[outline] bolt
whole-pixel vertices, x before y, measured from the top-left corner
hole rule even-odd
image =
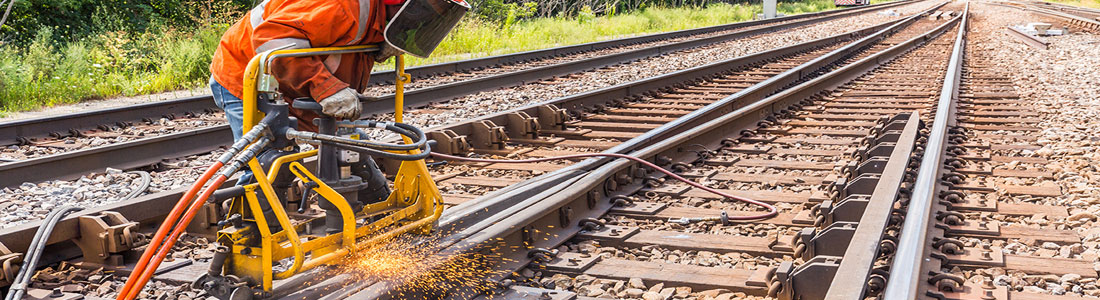
[[[59,298],[63,296],[65,296],[64,295],[60,288],[56,288],[51,291],[51,292],[48,296],[48,297],[53,298]]]
[[[611,229],[609,235],[612,236],[618,236],[619,234],[619,230],[615,229]]]
[[[575,258],[569,258],[568,261],[568,265],[573,266],[578,266],[580,261],[579,259]]]
[[[991,253],[993,252],[987,250],[983,250],[981,259],[986,261],[993,260],[993,258],[991,257]]]
[[[587,253],[587,250],[586,252],[582,252],[579,256],[582,258],[590,258],[591,256],[591,254]]]
[[[991,290],[986,290],[984,296],[981,297],[981,299],[986,300],[996,300],[996,298],[997,297],[993,296],[993,291]]]
[[[988,225],[986,221],[979,221],[978,226],[979,229],[985,230],[989,229]]]
[[[981,287],[984,289],[989,290],[994,289],[995,287],[993,284],[993,283],[992,279],[988,278],[985,278],[982,283]]]

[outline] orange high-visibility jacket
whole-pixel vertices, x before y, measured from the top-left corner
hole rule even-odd
[[[224,34],[212,59],[211,71],[215,80],[240,99],[243,87],[243,74],[248,62],[257,53],[293,44],[289,49],[376,44],[384,42],[383,31],[386,20],[386,13],[381,0],[265,0],[250,11]],[[270,71],[279,83],[279,89],[287,100],[303,97],[310,97],[319,101],[347,87],[362,91],[367,85],[373,62],[373,55],[360,53],[318,57],[281,58],[273,62]],[[299,128],[307,130],[315,130],[311,121],[316,116],[305,112],[291,110],[300,119]]]

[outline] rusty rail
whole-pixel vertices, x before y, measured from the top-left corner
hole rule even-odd
[[[734,32],[716,36],[690,40],[524,70],[451,83],[407,92],[405,100],[407,106],[416,107],[484,90],[522,84],[534,80],[616,64],[701,46],[822,22],[859,13],[878,10],[910,3],[906,0],[864,7],[798,15],[774,19],[744,22],[687,30],[547,49],[413,68],[408,69],[411,74],[425,76],[457,70],[488,67],[503,64],[667,39],[780,22],[790,22],[773,26]],[[73,151],[19,161],[0,163],[0,187],[13,187],[25,182],[36,182],[53,179],[62,180],[72,179],[110,167],[124,169],[153,165],[165,159],[205,153],[230,144],[231,137],[228,125],[219,125],[156,137]],[[61,137],[76,135],[82,130],[96,127],[101,124],[111,124],[188,112],[217,110],[209,95],[182,99],[54,117],[0,123],[0,136],[0,144],[25,142],[31,137],[50,135]],[[364,102],[364,115],[392,112],[392,94]],[[371,78],[392,78],[392,73],[381,72],[373,74]],[[771,57],[753,57],[752,62]],[[832,40],[842,40],[850,37],[839,36]]]
[[[840,9],[796,15],[772,19],[741,22],[700,28],[653,34],[515,53],[444,63],[413,67],[405,70],[415,78],[422,78],[436,75],[535,60],[662,40],[710,33],[760,25],[832,16],[828,19],[864,12],[888,8],[909,3],[914,0],[903,0],[882,3],[865,7]],[[93,129],[101,125],[115,125],[121,122],[134,122],[149,118],[157,118],[194,112],[220,110],[214,103],[211,96],[205,95],[128,106],[33,119],[0,122],[0,145],[8,145],[20,143],[30,138],[49,136],[71,136],[75,131]],[[381,84],[394,79],[393,71],[372,72],[370,79],[370,84]],[[373,113],[390,112],[392,106]]]
[[[598,165],[593,165],[594,169],[571,179],[511,207],[499,215],[508,218],[479,220],[476,226],[454,234],[455,238],[446,240],[439,252],[446,254],[464,253],[489,245],[494,241],[506,241],[511,244],[527,241],[527,248],[495,247],[493,251],[507,258],[497,266],[502,270],[515,271],[531,262],[526,249],[537,248],[552,249],[574,236],[581,228],[572,225],[572,221],[601,216],[613,207],[613,202],[607,199],[633,194],[644,186],[635,180],[631,183],[619,183],[615,178],[629,178],[637,176],[638,168],[628,161],[617,160]],[[754,127],[763,118],[793,106],[824,89],[835,87],[879,66],[945,32],[958,22],[957,18],[917,37],[874,55],[755,102],[748,104],[701,124],[676,133],[670,137],[630,151],[630,155],[650,159],[660,158],[672,161],[691,161],[693,153],[685,153],[679,149],[680,145],[699,144],[709,147],[716,145],[718,137]],[[382,297],[397,283],[381,282],[370,286],[362,286],[360,292],[345,294],[354,297]],[[486,280],[499,281],[505,273],[493,275]],[[568,211],[570,224],[562,223],[564,211]],[[548,227],[556,228],[552,233],[535,229]],[[607,188],[613,184],[617,188]]]
[[[627,97],[697,80],[708,76],[712,76],[827,45],[847,41],[895,26],[900,20],[884,23],[796,45],[769,50],[690,69],[627,83],[518,108],[472,120],[430,128],[424,131],[452,130],[462,134],[472,134],[469,125],[482,119],[506,124],[508,114],[523,113],[537,115],[539,107],[551,104],[569,108],[588,106],[606,102],[612,99]],[[494,198],[495,202],[484,202],[474,205],[459,206],[448,210],[441,220],[441,224],[460,224],[464,226],[473,226],[472,222],[463,221],[480,219],[517,209],[519,201],[535,197],[543,190],[551,189],[582,174],[583,170],[579,166],[555,171],[492,193],[486,196]],[[150,208],[169,206],[181,196],[183,190],[175,190],[139,197],[129,201],[85,211],[68,217],[60,223],[58,232],[48,244],[61,247],[68,240],[79,237],[79,231],[66,230],[65,228],[75,228],[77,217],[102,211],[118,211],[135,222],[152,223],[162,218],[168,212]],[[0,242],[13,249],[24,249],[39,222],[32,222],[19,226],[0,230]],[[64,251],[65,255],[59,255],[42,261],[46,264],[79,255],[79,251]],[[38,176],[32,172],[38,169],[28,165],[29,161],[11,165],[23,167],[22,176]],[[204,135],[211,139],[220,137],[219,133],[228,135],[228,126],[222,130],[211,129]],[[92,149],[77,152],[117,157],[119,155]],[[119,147],[144,144],[143,139],[112,146]],[[192,144],[201,144],[201,141],[186,138]],[[158,157],[150,157],[148,162],[160,161]],[[149,154],[163,154],[163,152],[150,151]],[[8,165],[0,165],[1,170]],[[803,73],[811,73],[807,69]]]
[[[1041,37],[1033,35],[1028,34],[1014,27],[1010,26],[1006,27],[1006,31],[1012,35],[1026,44],[1035,48],[1045,50],[1049,48],[1049,42]]]
[[[907,174],[917,141],[919,130],[922,126],[918,111],[910,114],[888,157],[887,162],[882,168],[873,191],[868,198],[850,242],[835,273],[843,275],[838,278],[834,277],[825,295],[825,300],[851,300],[864,299],[868,286],[872,284],[871,276],[875,261],[880,257],[883,238],[895,203],[903,193],[903,182]],[[878,277],[875,281],[886,279]]]
[[[919,282],[928,275],[922,272],[927,251],[931,246],[929,239],[930,226],[934,225],[932,219],[936,217],[933,208],[939,186],[939,177],[943,170],[945,154],[948,144],[948,128],[954,126],[956,121],[956,109],[962,72],[964,65],[969,7],[968,3],[955,42],[947,72],[944,78],[935,117],[931,129],[910,199],[898,243],[898,249],[894,257],[890,270],[890,274],[884,294],[885,299],[914,299],[921,295]]]

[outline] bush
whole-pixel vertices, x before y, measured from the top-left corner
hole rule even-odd
[[[50,28],[54,30],[54,42],[61,43],[72,42],[93,37],[101,33],[110,31],[147,32],[165,28],[196,28],[210,23],[202,23],[202,15],[211,13],[223,15],[239,14],[253,5],[251,0],[231,0],[227,1],[215,0],[17,0],[10,17],[0,29],[0,41],[20,47],[28,46],[42,28]]]
[[[192,87],[205,83],[209,75],[208,69],[211,57],[226,26],[204,26],[193,32],[167,31],[157,34],[149,32],[134,34],[122,31],[107,32],[88,39],[57,46],[52,41],[54,34],[51,29],[40,30],[32,40],[31,44],[22,51],[12,46],[0,46],[0,111],[13,111],[34,109],[41,106],[51,106],[117,95],[134,95],[152,93]]]

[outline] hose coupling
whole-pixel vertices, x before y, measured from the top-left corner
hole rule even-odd
[[[722,225],[729,225],[730,221],[728,215],[725,211],[722,211],[719,216],[715,217],[697,217],[693,218],[689,217],[674,218],[669,218],[667,222],[676,224],[687,225],[692,223],[701,222],[721,222]]]

